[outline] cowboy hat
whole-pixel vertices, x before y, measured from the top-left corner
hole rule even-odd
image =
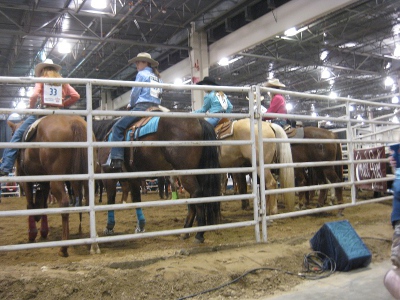
[[[151,64],[151,67],[157,67],[159,64],[156,60],[152,59],[150,54],[149,53],[141,52],[143,53],[139,53],[136,57],[129,60],[128,63],[134,63],[138,61],[142,61],[147,62]]]
[[[255,103],[257,99],[256,98],[256,94],[254,91],[254,101]],[[264,100],[264,96],[260,96],[260,101],[263,101]],[[246,99],[249,100],[249,98],[250,97],[246,96]]]
[[[273,78],[275,79],[271,79],[263,85],[266,87],[285,87],[285,85],[278,80],[280,79],[277,79]]]
[[[62,67],[60,65],[56,64],[53,63],[52,59],[46,59],[44,62],[40,63],[35,66],[35,75],[36,77],[40,77],[42,70],[47,67],[51,67],[55,69],[58,73],[60,71]]]
[[[214,78],[207,76],[205,76],[203,80],[196,83],[198,85],[213,85],[218,86],[218,84],[216,83]]]

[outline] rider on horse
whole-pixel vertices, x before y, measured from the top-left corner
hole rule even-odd
[[[198,113],[207,113],[205,112],[214,113],[229,113],[232,111],[233,107],[231,103],[225,94],[221,91],[216,92],[215,89],[207,92],[204,98],[203,104],[202,108],[199,109],[193,112]],[[203,80],[197,83],[197,85],[209,85],[218,86],[218,85],[213,78],[206,76]],[[207,121],[215,127],[221,119],[217,117],[213,117],[211,118],[205,118],[206,122]]]
[[[62,84],[62,86],[40,83],[36,83],[34,89],[32,96],[30,98],[30,108],[32,109],[36,108],[38,98],[41,98],[40,108],[53,107],[68,107],[72,105],[80,99],[80,96],[73,87],[68,84]],[[46,59],[45,61],[35,66],[35,77],[56,78],[60,78],[62,77],[59,72],[62,68],[60,65],[54,64],[51,59]],[[17,157],[18,149],[14,148],[4,150],[2,162],[0,166],[0,176],[6,176],[12,172],[16,157]],[[21,142],[24,134],[25,130],[37,120],[37,115],[30,115],[24,122],[14,133],[10,142]],[[58,91],[58,87],[61,91],[57,92],[62,94],[61,98],[53,98],[48,91],[50,88]],[[51,104],[45,103],[46,99],[48,99]]]
[[[128,105],[131,111],[145,111],[151,107],[157,106],[161,104],[161,89],[154,87],[144,87],[137,86],[132,87],[130,103]],[[138,71],[135,82],[158,83],[162,83],[157,67],[159,64],[156,60],[152,59],[150,53],[139,53],[136,57],[128,61],[130,63],[135,63]],[[122,168],[124,156],[124,147],[115,147],[111,149],[110,156],[106,163],[102,165],[105,172],[122,172]],[[130,125],[143,118],[139,116],[124,116],[113,125],[111,141],[124,141],[124,132]]]

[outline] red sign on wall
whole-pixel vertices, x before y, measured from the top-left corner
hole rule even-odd
[[[356,163],[355,161],[355,173],[356,181],[371,179],[382,178],[386,177],[386,162],[370,162]],[[382,159],[386,158],[385,151],[385,147],[380,147],[354,150],[354,160]],[[387,184],[386,180],[381,182],[375,182],[371,183],[357,184],[357,187],[363,189],[384,192],[386,192],[387,188]]]

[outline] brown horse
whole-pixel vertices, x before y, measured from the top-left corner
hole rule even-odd
[[[54,175],[77,174],[87,174],[88,170],[87,148],[42,148],[33,148],[21,149],[18,154],[16,164],[17,176],[36,175]],[[86,123],[83,118],[77,116],[49,115],[40,119],[32,136],[27,142],[85,142],[87,139]],[[68,207],[70,199],[65,189],[65,185],[64,181],[38,182],[20,182],[26,196],[28,209],[36,209],[47,208],[47,200],[50,189],[52,194],[57,200],[60,207]],[[34,216],[29,216],[29,241],[32,242],[36,239],[38,231],[36,227],[36,222],[41,221],[40,233],[42,238],[46,238],[48,234],[48,230],[47,215],[36,215]],[[78,194],[80,204],[82,204],[82,184],[84,187],[86,201],[88,201],[88,181],[70,181],[76,196]],[[69,239],[69,214],[62,214],[62,239],[65,240]],[[68,256],[68,247],[65,246],[60,248],[59,255],[64,257]],[[20,124],[8,123],[14,132]],[[36,194],[32,193],[36,185]],[[100,250],[96,249],[92,248],[91,252]],[[81,233],[81,224],[79,228]]]
[[[293,162],[309,162],[332,161],[342,161],[342,152],[340,143],[291,143]],[[335,166],[323,166],[308,168],[295,168],[296,186],[304,186],[318,184],[335,183],[343,182],[343,165],[337,165]],[[304,138],[309,139],[339,139],[337,134],[326,129],[314,127],[304,127]],[[343,191],[341,187],[335,188],[335,195],[339,204],[343,204]],[[321,189],[318,200],[318,206],[323,206],[327,193],[327,189]],[[305,205],[303,201],[305,193],[299,193],[299,208],[301,208]],[[306,196],[306,205],[309,205],[309,198]]]
[[[214,146],[187,146],[183,147],[168,145],[169,146],[125,148],[124,171],[130,172],[141,171],[176,170],[218,168],[218,148]],[[215,134],[214,129],[209,123],[202,119],[186,118],[159,118],[157,132],[148,134],[135,140],[144,141],[194,141],[215,140]],[[205,174],[203,175],[183,175],[179,177],[185,190],[189,192],[191,198],[220,196],[220,174]],[[220,217],[220,203],[190,204],[184,227],[191,227],[196,216],[199,226],[216,224]],[[93,122],[93,127],[97,141],[105,140],[106,135],[116,120],[102,120]],[[129,182],[132,202],[141,202],[140,186],[142,178],[124,179]],[[108,204],[115,204],[116,180],[108,179],[103,181],[107,192]],[[112,234],[115,224],[114,211],[109,211],[105,234]],[[136,209],[138,221],[136,232],[144,232],[145,219],[141,209]],[[99,160],[100,164],[104,163],[107,159],[110,149],[102,147],[99,150]],[[204,232],[198,232],[195,237],[197,242],[204,242]]]
[[[221,167],[242,167],[251,163],[252,154],[250,145],[221,145],[220,163]],[[275,162],[277,157],[280,163],[292,163],[292,157],[289,143],[279,143],[267,142],[263,144],[264,164],[270,164]],[[250,119],[242,119],[234,122],[233,127],[233,135],[227,137],[225,140],[249,140],[250,134]],[[278,125],[266,122],[262,122],[262,139],[273,138],[288,139],[285,131]],[[280,175],[279,180],[282,188],[287,188],[294,187],[294,169],[290,168],[280,168]],[[269,169],[264,169],[266,189],[271,190],[277,188],[277,183]],[[267,199],[267,209],[269,214],[277,214],[277,206],[276,195],[270,195]],[[287,210],[293,210],[295,205],[295,196],[294,192],[284,193],[284,198]],[[249,206],[247,199],[242,202],[242,208],[245,209]],[[257,160],[257,165],[259,165],[258,156],[258,145],[256,142]],[[257,137],[258,128],[254,124]],[[260,175],[261,169],[257,168],[258,175]],[[244,188],[247,188],[244,176]]]

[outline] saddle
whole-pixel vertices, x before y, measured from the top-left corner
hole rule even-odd
[[[222,118],[219,122],[215,128],[215,131],[217,139],[223,139],[233,135],[233,124],[237,121],[233,121],[231,120],[226,118]]]
[[[285,131],[288,138],[304,138],[304,128],[293,128],[290,126],[286,127],[288,128],[284,128]]]
[[[38,125],[43,118],[45,118],[45,116],[43,116],[38,119],[26,129],[22,137],[22,142],[27,142],[31,140],[34,136],[36,134],[37,128]]]

